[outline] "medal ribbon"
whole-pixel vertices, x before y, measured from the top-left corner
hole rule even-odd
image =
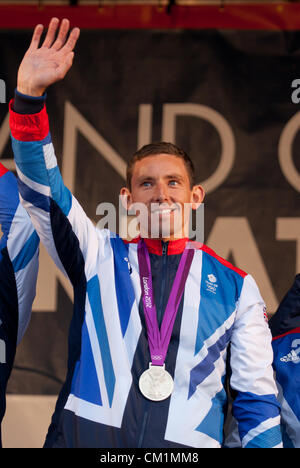
[[[152,281],[151,265],[149,253],[146,244],[142,238],[138,245],[138,257],[143,306],[144,310],[147,329],[148,339],[152,365],[162,366],[164,363],[172,333],[175,320],[184,289],[187,278],[194,255],[194,249],[190,248],[186,248],[183,253],[178,267],[165,311],[161,325],[161,329],[159,331]]]

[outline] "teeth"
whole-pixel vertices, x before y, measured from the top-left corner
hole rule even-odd
[[[164,210],[157,209],[159,210],[154,210],[153,213],[168,214],[172,212],[174,210],[170,209],[162,209]]]
[[[171,212],[175,211],[176,208],[172,207],[158,207],[154,208],[150,211],[153,213],[166,214],[170,214]]]

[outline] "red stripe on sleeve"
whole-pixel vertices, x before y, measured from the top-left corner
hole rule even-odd
[[[0,177],[2,177],[6,172],[7,174],[8,170],[0,161]]]
[[[45,139],[49,132],[49,125],[48,116],[45,105],[39,113],[33,114],[29,114],[25,115],[14,112],[13,108],[13,104],[14,100],[12,99],[9,104],[10,115],[9,120],[10,127],[12,136],[17,140],[25,142],[28,141],[39,141]]]

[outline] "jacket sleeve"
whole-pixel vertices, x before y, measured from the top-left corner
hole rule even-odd
[[[10,104],[10,125],[12,140],[12,144],[19,180],[19,190],[22,203],[30,216],[41,241],[56,264],[66,276],[68,276],[74,287],[84,269],[85,276],[92,276],[99,246],[97,241],[101,235],[75,198],[64,184],[58,167],[49,129],[48,117],[45,105],[39,113],[23,115],[13,111],[13,100]]]
[[[295,279],[294,283],[281,302],[278,309],[269,322],[273,338],[272,344],[274,353],[274,360],[273,365],[276,375],[276,381],[279,393],[278,397],[282,407],[281,418],[283,441],[284,447],[289,448],[291,447],[300,448],[300,275],[298,274]]]
[[[0,260],[1,316],[2,328],[7,329],[7,333],[15,328],[15,322],[17,322],[17,327],[16,342],[19,343],[24,334],[29,322],[31,313],[32,305],[36,291],[36,285],[38,270],[39,239],[36,233],[28,215],[20,203],[16,178],[11,172],[7,171],[0,162],[0,222],[3,234],[0,243]],[[17,309],[17,315],[15,315]]]
[[[257,285],[251,276],[247,275],[244,280],[238,304],[237,313],[231,341],[231,358],[230,363],[232,371],[230,384],[236,395],[232,406],[233,416],[237,421],[242,447],[251,448],[260,448],[282,447],[282,443],[280,427],[280,407],[276,397],[277,391],[273,373],[272,363],[273,359],[270,330],[264,316],[265,305],[260,295]]]

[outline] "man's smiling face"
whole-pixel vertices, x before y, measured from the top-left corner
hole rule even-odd
[[[124,188],[121,191],[121,195],[127,195],[128,199],[128,207],[135,203],[142,203],[147,209],[147,222],[143,222],[143,216],[140,217],[141,224],[140,228],[142,236],[153,237],[158,237],[164,239],[170,239],[183,237],[183,228],[184,218],[182,215],[185,209],[189,206],[189,210],[197,207],[204,197],[204,192],[201,186],[198,185],[191,187],[189,175],[185,163],[183,159],[174,155],[166,154],[149,155],[140,160],[135,162],[132,175],[131,184],[131,190]]]

